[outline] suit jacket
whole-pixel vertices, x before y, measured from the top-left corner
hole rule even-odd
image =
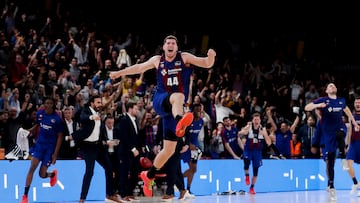
[[[95,126],[95,121],[90,119],[90,115],[91,117],[93,115],[91,111],[89,106],[84,106],[86,107],[82,108],[79,117],[79,122],[81,126],[80,129],[73,132],[72,136],[75,141],[76,142],[80,142],[89,137],[91,134]],[[99,141],[101,142],[105,139],[104,138],[101,132],[100,133]]]
[[[63,140],[59,153],[59,158],[62,159],[75,159],[77,154],[76,155],[77,150],[77,146],[73,147],[70,146],[70,140],[66,140],[66,136],[70,136],[69,129],[65,120],[64,118],[63,125],[64,125],[63,132]],[[73,118],[72,128],[73,126],[73,132],[75,132],[76,131],[77,123]]]
[[[63,122],[64,127],[63,130],[64,130],[63,133],[63,143],[65,143],[69,146],[67,147],[70,147],[70,142],[65,140],[65,137],[70,135],[68,126],[67,125],[65,118]],[[74,118],[72,121],[73,133],[76,131],[77,125],[78,124],[76,120],[75,122]]]
[[[108,146],[106,145],[106,141],[110,139],[109,138],[107,134],[106,126],[105,125],[103,121],[101,127],[101,133],[100,131],[102,138],[103,142],[104,143],[102,144],[107,146],[106,148],[108,148]],[[120,130],[115,126],[114,125],[113,132],[113,139],[119,139],[120,141]],[[118,146],[114,146],[114,152],[116,151]]]
[[[121,118],[117,126],[118,130],[119,128],[119,133],[117,133],[119,136],[120,142],[118,146],[117,151],[118,156],[129,156],[133,157],[133,152],[131,151],[134,147],[137,148],[140,152],[141,144],[139,137],[138,139],[138,135],[135,130],[135,129],[130,117],[127,114]],[[137,132],[139,132],[139,128],[138,130]]]

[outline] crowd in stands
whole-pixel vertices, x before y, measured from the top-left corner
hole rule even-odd
[[[65,119],[64,112],[71,113],[73,120],[77,119],[77,113],[87,102],[91,95],[101,95],[103,104],[102,116],[112,115],[117,120],[125,111],[125,103],[130,102],[138,103],[139,111],[137,118],[143,138],[144,148],[148,149],[148,156],[153,156],[152,149],[158,150],[161,140],[157,132],[161,132],[159,119],[152,107],[152,96],[156,90],[156,74],[152,71],[116,80],[109,79],[109,71],[123,69],[135,63],[140,63],[155,54],[161,52],[160,47],[152,47],[147,39],[152,38],[144,33],[135,33],[129,30],[125,33],[113,34],[104,33],[93,24],[74,21],[75,15],[63,9],[57,9],[56,15],[44,17],[12,1],[7,1],[2,6],[0,33],[0,146],[7,153],[13,149],[17,142],[17,133],[20,128],[31,130],[28,137],[30,146],[36,143],[36,129],[31,129],[35,121],[36,110],[41,107],[46,96],[53,97],[56,101],[56,110]],[[219,38],[212,41],[213,36],[204,34],[204,39],[209,39],[209,44],[219,53],[214,67],[209,70],[195,69],[192,76],[191,97],[186,106],[191,110],[193,104],[201,104],[202,108],[201,115],[206,123],[199,136],[200,145],[204,158],[229,158],[225,145],[227,141],[222,134],[224,126],[224,119],[231,119],[226,124],[240,129],[249,123],[253,113],[258,112],[262,117],[262,123],[269,131],[277,150],[264,149],[264,158],[320,158],[311,154],[308,136],[302,129],[306,126],[314,126],[318,118],[311,112],[306,112],[302,109],[306,104],[319,97],[324,96],[325,85],[329,82],[336,83],[340,94],[351,104],[357,91],[357,85],[350,74],[342,75],[331,70],[333,65],[328,57],[321,58],[310,55],[302,45],[307,43],[306,39],[298,39],[295,47],[290,47],[295,43],[277,44],[265,45],[255,40],[249,40],[245,48],[224,38],[222,43]],[[206,46],[205,40],[197,42],[190,31],[179,34],[175,32],[171,34],[179,35],[180,50],[201,54],[202,46]],[[284,141],[280,142],[275,135],[276,130],[284,131]],[[63,151],[60,158],[68,159]],[[161,33],[159,39],[170,33]],[[75,158],[81,159],[81,154],[77,154]]]

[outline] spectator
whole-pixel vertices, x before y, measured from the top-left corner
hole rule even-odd
[[[222,134],[224,130],[224,124],[223,122],[219,122],[216,124],[216,128],[212,131],[212,137],[210,143],[210,155],[212,159],[219,159],[223,157],[224,157],[224,147]]]
[[[309,115],[306,119],[306,123],[300,127],[298,131],[297,132],[297,140],[298,138],[301,143],[302,153],[303,154],[302,157],[305,158],[318,158],[318,156],[317,156],[311,152],[311,148],[313,139],[315,134],[316,121],[316,117],[312,115]]]
[[[273,119],[272,116],[269,116],[269,121],[274,131],[274,134],[270,136],[275,136],[276,147],[278,148],[280,152],[284,157],[288,159],[291,158],[290,141],[292,139],[292,135],[295,131],[295,129],[297,126],[299,122],[299,116],[296,116],[295,120],[294,121],[289,127],[289,125],[286,121],[282,121],[280,124],[280,128],[278,128]]]
[[[298,139],[297,141],[297,136],[295,132],[293,135],[292,133],[292,137],[290,141],[290,154],[292,159],[298,159],[302,157],[301,143]]]
[[[305,93],[305,105],[320,97],[320,95],[318,91],[317,92],[315,84],[310,84],[308,89]]]

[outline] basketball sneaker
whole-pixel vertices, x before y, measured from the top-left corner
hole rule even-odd
[[[179,120],[176,126],[176,132],[175,130],[176,136],[181,137],[183,137],[185,133],[187,127],[192,123],[193,119],[193,114],[190,112],[186,112],[188,113],[185,113],[183,117]]]
[[[174,199],[174,195],[164,195],[161,199],[162,202],[170,202],[171,200],[171,203]]]
[[[180,193],[180,195],[178,199],[180,201],[187,199],[194,199],[195,197],[194,195],[190,194],[189,190],[182,190]]]
[[[248,175],[246,175],[245,181],[246,185],[250,185],[250,176]]]
[[[105,199],[105,203],[124,203],[115,195],[111,195],[113,196],[107,195]]]
[[[130,201],[133,202],[139,202],[140,200],[140,199],[134,196],[127,196]]]
[[[51,172],[54,173],[54,176],[50,177],[50,185],[51,187],[55,186],[55,185],[57,182],[57,176],[58,172],[57,169],[55,169]]]
[[[336,194],[336,190],[333,188],[332,187],[329,191],[329,198],[328,196],[329,200],[330,201],[334,201],[335,203],[337,199]]]
[[[186,197],[190,199],[194,199],[196,197],[189,189],[188,192],[186,195]]]
[[[143,187],[143,192],[146,197],[151,197],[153,196],[153,192],[152,188],[154,180],[155,179],[149,179],[147,176],[148,171],[142,171],[140,175],[141,178],[144,184]]]
[[[241,195],[245,195],[247,193],[243,190],[239,190],[236,194]]]
[[[127,196],[123,198],[119,197],[121,198],[117,198],[120,199],[122,203],[131,203],[136,201],[140,201],[141,200],[137,199],[133,196]]]
[[[352,190],[351,188],[350,194],[355,194],[359,185],[358,184],[354,184],[353,186],[352,184]]]
[[[253,187],[250,187],[249,192],[249,194],[255,195],[256,193]]]
[[[29,203],[28,198],[28,196],[27,195],[23,195],[20,203]]]

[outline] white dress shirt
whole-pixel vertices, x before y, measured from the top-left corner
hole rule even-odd
[[[93,142],[99,141],[100,134],[100,130],[101,120],[93,120],[95,121],[95,125],[93,131],[90,135],[90,136],[85,139],[84,141]],[[92,113],[92,115],[100,115],[91,107],[89,107]],[[86,127],[88,126],[83,126]]]
[[[127,114],[130,118],[132,122],[135,129],[136,134],[138,134],[138,130],[136,121],[136,117],[133,116],[128,113]]]

